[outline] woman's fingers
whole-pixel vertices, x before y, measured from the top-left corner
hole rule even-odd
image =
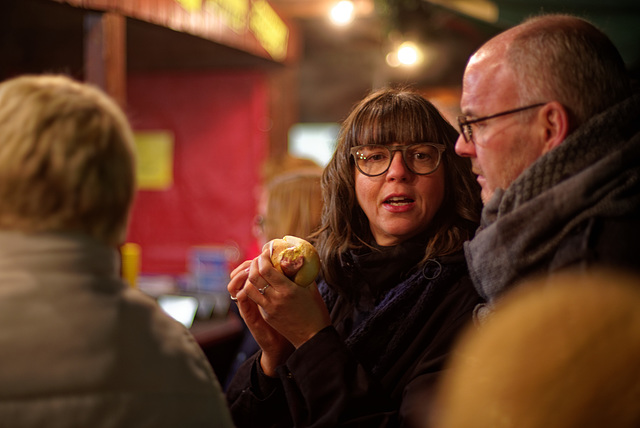
[[[234,269],[230,275],[231,280],[228,284],[227,289],[233,301],[237,301],[237,295],[239,291],[243,289],[247,280],[248,276],[248,266],[250,266],[251,260],[249,260],[244,262],[239,266],[235,269]]]
[[[274,286],[274,288],[278,288],[275,285],[275,281],[268,281],[265,277],[266,269],[262,266],[265,266],[262,260],[266,253],[264,251],[262,254],[252,261],[250,266],[248,279],[251,284],[258,290],[265,290],[259,294],[263,295],[267,287]],[[267,268],[274,269],[269,260]]]
[[[235,274],[228,287],[231,295],[236,298],[247,324],[253,324],[250,328],[257,340],[259,335],[263,344],[279,341],[274,338],[281,335],[289,342],[297,347],[306,341],[323,328],[330,324],[329,314],[315,284],[305,287],[300,287],[272,266],[267,249],[260,256],[244,265],[246,270],[236,270]]]
[[[269,297],[273,297],[273,293],[286,292],[289,287],[296,287],[296,285],[281,273],[274,268],[270,261],[268,250],[264,250],[262,254],[251,262],[248,274],[248,283],[252,285],[253,291],[250,287],[244,290],[252,300],[264,307],[267,303]]]
[[[293,345],[284,337],[266,322],[263,316],[263,310],[248,296],[247,291],[255,291],[254,286],[248,283],[244,289],[238,292],[237,297],[238,308],[241,315],[254,338],[262,350],[262,358],[260,362],[265,373],[270,376],[275,376],[275,368],[279,365],[283,364],[294,349]]]
[[[230,273],[230,277],[232,278],[241,272],[246,270],[250,265],[252,261],[253,260],[246,260],[238,266]]]

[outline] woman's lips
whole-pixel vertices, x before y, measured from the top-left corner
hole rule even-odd
[[[406,196],[393,196],[384,200],[383,205],[386,209],[392,212],[404,212],[409,210],[413,207],[415,203],[414,199],[410,198]]]
[[[414,202],[414,200],[410,198],[406,197],[402,197],[398,196],[400,197],[393,197],[389,198],[384,201],[384,204],[388,204],[396,206],[404,205],[409,204]]]

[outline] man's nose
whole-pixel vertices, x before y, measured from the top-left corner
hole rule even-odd
[[[459,156],[464,157],[476,157],[475,146],[474,142],[467,142],[461,133],[456,142],[455,147],[455,151]]]

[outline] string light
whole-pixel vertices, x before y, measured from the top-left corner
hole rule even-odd
[[[352,1],[344,0],[339,2],[331,9],[330,16],[332,22],[337,25],[345,25],[349,23],[353,20],[353,16],[354,6]]]

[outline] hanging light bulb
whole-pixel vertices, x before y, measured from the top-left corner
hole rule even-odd
[[[353,16],[354,6],[353,2],[348,0],[342,0],[335,4],[330,13],[330,17],[332,22],[337,25],[345,25],[349,23],[353,20]]]
[[[418,63],[421,59],[421,53],[418,47],[414,43],[410,42],[403,42],[399,47],[397,53],[397,57],[399,62],[404,65],[410,66]]]

